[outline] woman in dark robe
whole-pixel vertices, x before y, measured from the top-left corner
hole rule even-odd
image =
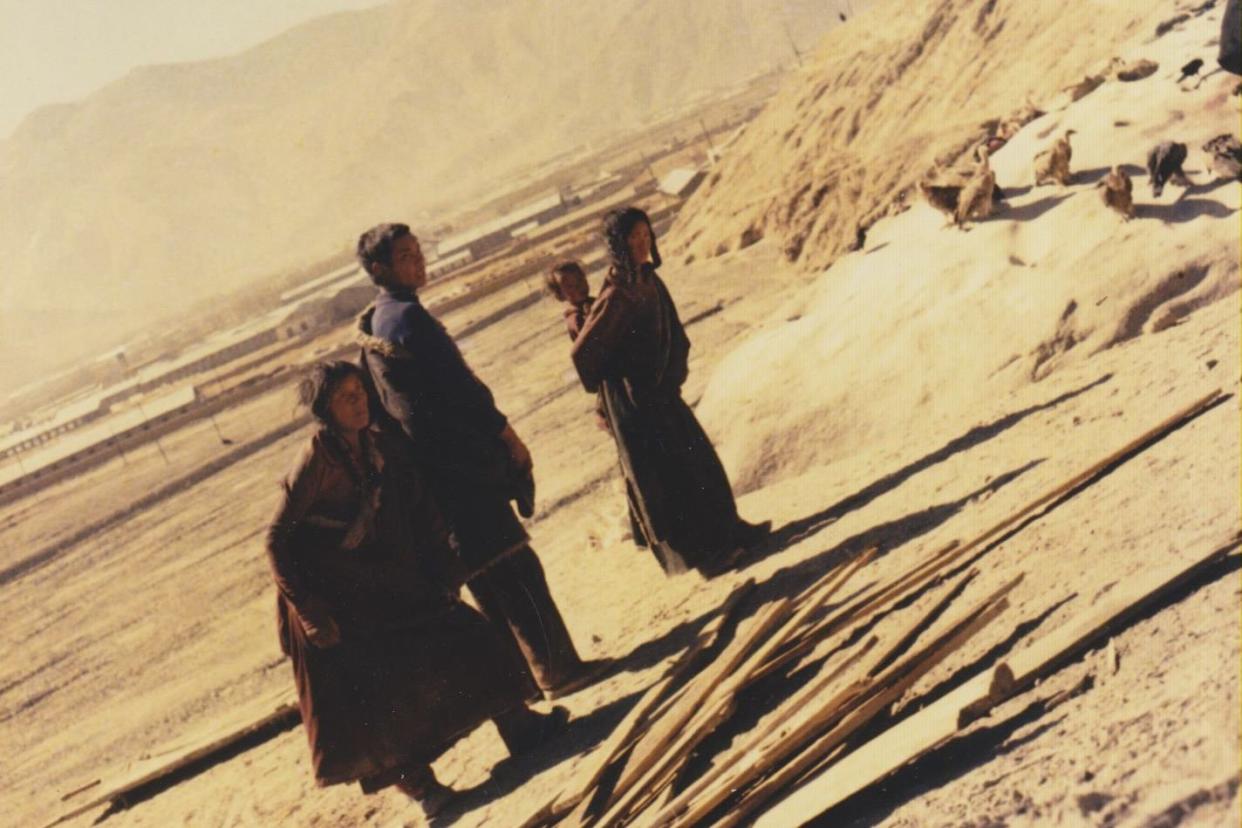
[[[590,295],[589,284],[584,267],[575,260],[567,260],[553,266],[545,276],[545,284],[551,295],[564,304],[563,315],[571,344],[576,340],[586,322],[595,299]],[[643,548],[648,546],[638,513],[631,485],[627,480],[626,486],[627,508],[632,537],[636,545]],[[602,394],[597,393],[595,411],[597,427],[608,432],[610,428],[604,409]]]
[[[403,442],[370,427],[370,408],[358,366],[338,361],[317,366],[300,391],[320,425],[285,484],[285,494],[269,530],[267,548],[278,592],[279,639],[291,660],[318,785],[358,781],[366,793],[394,784],[421,803],[430,817],[454,792],[437,781],[429,764],[466,732],[493,718],[511,754],[530,749],[564,724],[568,713],[561,707],[544,717],[524,705],[529,688],[524,667],[481,615],[458,599],[463,574],[446,528],[418,473],[403,453]]]
[[[751,524],[739,518],[728,478],[710,441],[680,393],[688,372],[689,341],[668,290],[656,271],[661,261],[647,214],[632,207],[607,214],[604,232],[612,267],[573,345],[573,360],[586,390],[600,393],[606,418],[617,445],[621,467],[645,540],[668,575],[695,568],[709,576],[728,570],[740,552],[767,536],[771,523]]]

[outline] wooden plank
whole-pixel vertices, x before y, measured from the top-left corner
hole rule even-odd
[[[885,694],[893,687],[907,687],[971,635],[999,611],[1007,595],[1021,579],[1015,579],[977,604],[974,611],[959,618],[929,644],[900,662],[891,664],[891,651],[879,653],[859,678],[867,684],[867,694],[838,703],[810,707],[810,712],[802,715],[800,726],[766,745],[747,762],[738,762],[735,770],[725,783],[718,784],[715,792],[706,792],[694,798],[686,813],[662,823],[680,822],[691,823],[703,818],[735,791],[742,790],[779,764],[794,761],[763,783],[748,796],[752,807],[802,774],[836,749],[833,743],[820,740],[818,747],[810,742],[830,727],[837,728],[843,716],[849,715],[854,706],[874,704],[868,698]],[[906,649],[938,618],[974,576],[969,572],[945,596],[913,623],[898,639]]]
[[[773,741],[787,740],[806,727],[819,710],[838,708],[863,690],[866,684],[856,679],[846,680],[846,673],[874,648],[879,639],[872,637],[860,647],[840,652],[841,662],[833,665],[779,707],[762,732],[752,732],[740,746],[717,758],[715,765],[658,812],[637,822],[639,826],[676,824],[692,806],[707,806],[705,813],[723,802],[749,768],[763,762]]]
[[[972,568],[959,579],[923,616],[920,620],[910,626],[889,648],[878,661],[870,675],[874,675],[893,663],[901,656],[910,650],[919,638],[948,608],[953,602],[979,574],[978,569]],[[985,601],[984,606],[1006,595],[1023,579],[1019,576],[1009,582]]]
[[[722,603],[718,612],[707,624],[692,644],[675,661],[660,680],[654,683],[603,743],[596,747],[584,762],[583,770],[575,773],[575,782],[570,789],[557,794],[522,824],[522,828],[553,824],[572,812],[580,804],[585,806],[599,781],[610,765],[631,743],[647,723],[652,713],[664,702],[670,690],[681,680],[685,671],[701,653],[711,648],[724,628],[732,622],[739,606],[755,590],[755,580],[748,579],[733,590]]]
[[[598,822],[599,828],[606,828],[633,821],[634,817],[657,798],[666,785],[672,782],[684,761],[705,735],[730,718],[735,710],[735,699],[731,696],[712,698],[703,716],[698,719],[699,728],[683,730],[641,781],[633,786],[614,802],[611,808]]]
[[[1239,544],[1237,537],[1226,545],[1188,561],[1181,561],[1131,577],[1114,587],[1102,602],[1049,635],[1023,649],[1003,665],[1011,677],[1003,681],[994,681],[1000,668],[979,673],[958,688],[872,740],[787,795],[756,822],[756,828],[777,828],[799,825],[829,809],[952,739],[959,731],[959,717],[968,708],[978,709],[980,701],[993,705],[1016,694],[1094,644],[1154,602],[1196,578],[1237,551]],[[996,685],[1009,686],[998,695]]]
[[[768,674],[766,666],[784,645],[802,631],[809,617],[820,610],[835,595],[851,576],[874,559],[877,549],[873,546],[823,580],[822,585],[802,601],[797,611],[752,655],[738,672],[729,691],[734,692]]]
[[[1014,675],[1014,693],[1020,692],[1040,678],[1056,671],[1069,660],[1101,639],[1168,593],[1173,592],[1202,575],[1238,549],[1240,541],[1236,538],[1208,554],[1189,561],[1177,561],[1153,571],[1143,571],[1120,583],[1106,594],[1101,601],[1080,618],[1063,626],[1006,660]]]
[[[950,565],[993,540],[1042,508],[1087,482],[1121,458],[1155,440],[1216,404],[1222,397],[1222,391],[1218,388],[1139,435],[1124,445],[1028,503],[965,544],[949,544],[879,591],[861,596],[852,604],[840,610],[811,629],[769,665],[768,670],[773,670],[801,657],[814,648],[823,637],[839,630],[842,625],[890,607],[931,580]]]
[[[889,668],[883,679],[876,679],[877,691],[864,703],[850,713],[828,732],[748,793],[723,822],[720,826],[735,826],[749,819],[755,810],[777,795],[844,742],[850,736],[869,723],[903,695],[924,675],[1007,609],[1009,599],[1002,597],[996,601],[983,604],[960,620],[916,654]],[[844,755],[847,760],[853,753]]]
[[[62,797],[62,801],[72,801],[87,791],[91,792],[90,796],[75,803],[71,810],[60,815],[47,826],[57,825],[82,814],[122,799],[129,794],[160,779],[168,777],[194,763],[225,751],[247,737],[277,723],[283,718],[297,714],[297,694],[290,688],[281,688],[246,706],[241,713],[228,717],[222,722],[211,723],[201,730],[157,751],[110,778],[104,776]]]
[[[682,819],[692,822],[705,816],[733,792],[748,785],[784,755],[796,749],[829,724],[839,708],[848,699],[831,696],[828,704],[814,702],[834,685],[841,670],[851,665],[878,642],[873,636],[865,647],[823,678],[816,680],[782,705],[776,718],[765,724],[767,730],[755,733],[739,747],[719,758],[715,768],[696,781],[662,811],[652,824],[671,824]],[[874,678],[879,671],[909,649],[917,638],[954,600],[978,573],[972,569],[928,611],[913,624],[884,652],[873,660],[860,676]],[[772,734],[788,718],[796,714],[798,723],[788,732],[778,732],[774,744]],[[727,782],[718,782],[720,777],[728,775]],[[999,598],[996,594],[989,601]]]
[[[733,714],[736,694],[749,684],[750,679],[777,650],[803,626],[807,618],[821,609],[853,574],[872,560],[877,550],[873,547],[827,575],[791,603],[798,608],[749,655],[741,665],[725,674],[721,681],[708,688],[710,695],[684,725],[673,743],[666,748],[639,785],[620,798],[601,821],[602,826],[613,824],[626,814],[635,814],[650,804],[676,776],[682,761],[700,743]],[[778,605],[777,615],[785,615],[789,610]]]
[[[792,603],[789,599],[779,599],[761,611],[745,635],[739,634],[712,665],[696,677],[683,698],[664,716],[653,724],[636,745],[611,795],[607,811],[599,824],[606,825],[620,817],[620,812],[638,793],[631,795],[631,789],[662,775],[672,757],[668,750],[684,732],[686,724],[702,709],[724,677],[736,670],[759,642],[763,640],[773,628],[788,616]]]

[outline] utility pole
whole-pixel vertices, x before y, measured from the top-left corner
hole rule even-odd
[[[117,358],[123,369],[132,382],[137,379],[137,375],[122,350],[117,353]],[[138,390],[135,401],[144,425],[149,420],[141,401],[142,391]],[[158,436],[153,438],[158,450],[166,465],[171,465],[170,461]],[[117,445],[118,451],[127,465],[127,461],[118,441]],[[113,436],[115,440],[117,436],[114,432]]]
[[[796,58],[799,67],[802,68],[802,61],[801,54],[790,31],[787,21],[783,21],[783,27],[792,50]]]
[[[647,170],[658,190],[659,184],[659,180],[644,153],[640,149],[638,152],[644,166]]]
[[[702,117],[699,117],[698,121],[702,129],[703,134],[713,154],[717,151],[711,138],[710,133]]]

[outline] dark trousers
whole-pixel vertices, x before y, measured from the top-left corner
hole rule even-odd
[[[533,550],[526,546],[501,559],[467,582],[467,586],[483,613],[502,634],[507,632],[523,656],[539,689],[549,690],[569,679],[582,664],[563,619],[550,594],[542,566]]]

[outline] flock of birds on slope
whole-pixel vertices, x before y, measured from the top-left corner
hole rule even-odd
[[[989,163],[989,156],[1006,143],[1024,124],[1043,113],[1029,106],[1024,112],[1000,124],[993,137],[975,148],[973,169],[962,182],[946,183],[920,182],[919,189],[930,205],[946,215],[951,223],[962,229],[971,220],[983,220],[992,214],[996,201],[1005,199]],[[1192,184],[1182,168],[1189,154],[1185,142],[1164,141],[1151,148],[1147,155],[1146,165],[1153,197],[1160,197],[1166,182],[1185,187]],[[1069,129],[1033,158],[1034,183],[1036,187],[1052,184],[1064,187],[1071,182],[1072,136],[1076,131]],[[1209,157],[1212,170],[1218,178],[1242,180],[1242,142],[1234,134],[1226,133],[1209,140],[1202,148]],[[1127,221],[1135,216],[1132,179],[1122,166],[1114,166],[1097,184],[1104,205],[1120,214]],[[1141,62],[1118,73],[1120,79],[1137,80],[1154,72],[1158,66],[1150,61]],[[1096,75],[1070,88],[1071,98],[1076,100],[1098,87],[1104,79]],[[1194,59],[1181,68],[1177,83],[1196,76],[1203,65],[1202,59]]]

